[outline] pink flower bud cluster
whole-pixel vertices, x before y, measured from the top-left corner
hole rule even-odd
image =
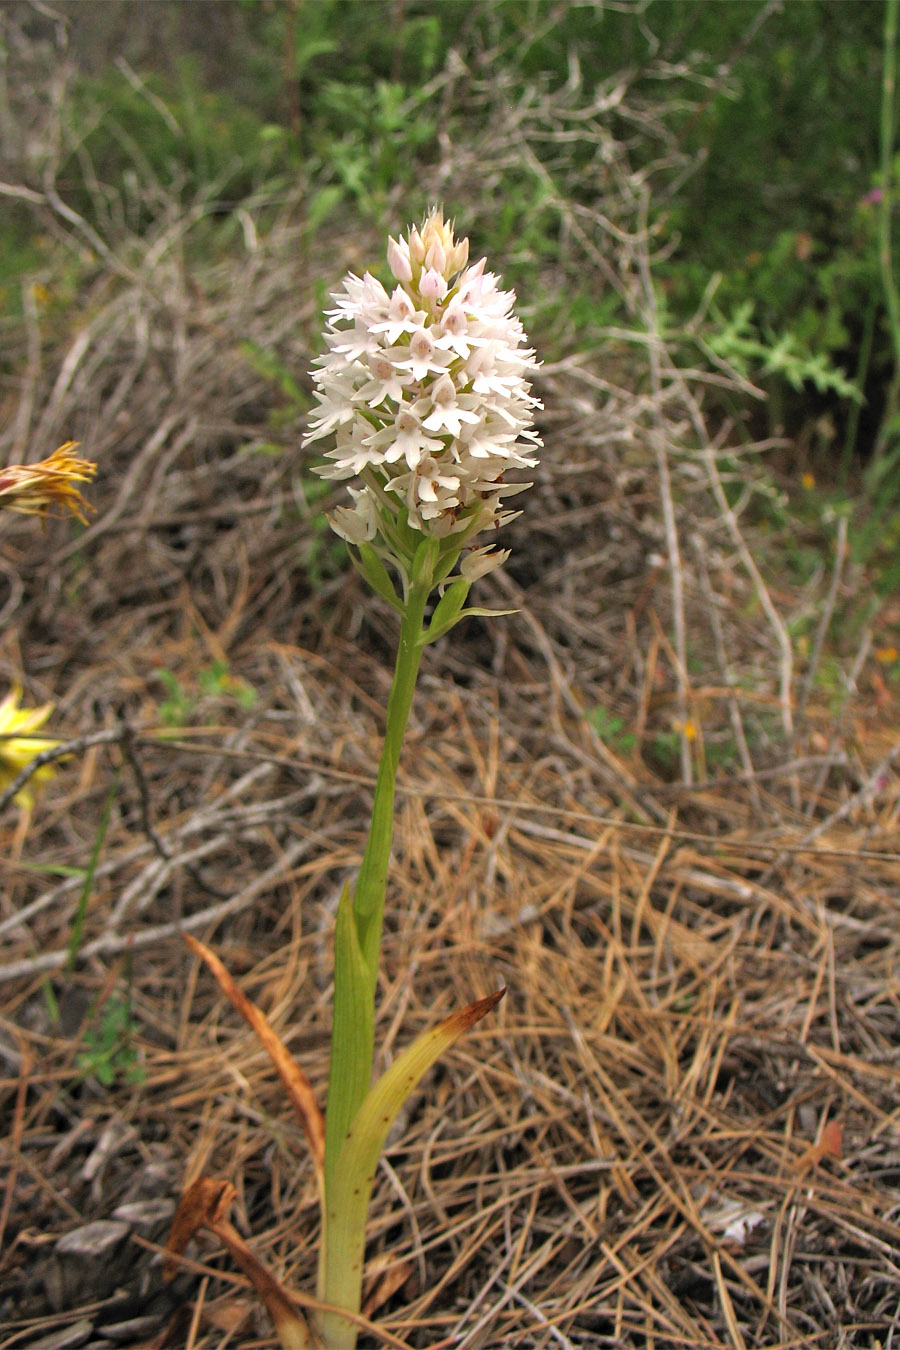
[[[540,440],[532,426],[533,409],[540,408],[527,377],[537,364],[518,319],[513,315],[514,293],[500,290],[497,277],[485,271],[485,259],[468,267],[469,240],[455,241],[451,224],[435,208],[420,228],[388,244],[387,259],[396,284],[391,294],[372,275],[348,275],[327,316],[327,353],[317,360],[314,375],[318,402],[305,444],[333,434],[336,443],[326,456],[332,462],[316,470],[327,478],[357,480],[350,490],[354,505],[337,508],[330,519],[335,531],[353,545],[379,538],[392,552],[390,522],[401,516],[415,530],[437,538],[464,533],[466,543],[477,532],[503,524],[517,513],[503,509],[503,500],[531,484],[505,481],[508,470],[535,467]],[[508,554],[480,548],[463,563],[464,572],[480,575],[503,562]]]

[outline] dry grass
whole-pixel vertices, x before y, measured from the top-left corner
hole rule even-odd
[[[816,587],[766,586],[738,518],[722,509],[695,377],[675,369],[641,305],[641,274],[624,259],[658,364],[645,384],[628,360],[589,353],[544,370],[546,454],[504,576],[485,583],[484,603],[515,604],[516,617],[470,627],[427,654],[402,765],[378,1029],[383,1058],[452,1008],[506,983],[508,998],[428,1079],[392,1138],[376,1182],[370,1223],[371,1313],[392,1343],[415,1347],[646,1347],[650,1350],[893,1346],[900,1323],[900,886],[897,697],[870,660],[871,625],[840,655],[849,678],[839,707],[786,662],[778,637],[796,615],[850,609],[860,575],[826,565]],[[100,464],[94,524],[82,535],[5,523],[0,667],[36,700],[58,699],[56,723],[76,736],[109,735],[72,755],[25,830],[5,814],[0,1102],[8,1128],[0,1220],[0,1348],[112,1343],[111,1327],[134,1319],[117,1344],[241,1350],[272,1344],[242,1280],[210,1244],[170,1291],[161,1287],[157,1246],[179,1188],[204,1169],[238,1186],[237,1220],[275,1273],[299,1292],[314,1287],[317,1220],[312,1172],[267,1060],[185,950],[181,928],[209,941],[285,1038],[324,1100],[334,907],[341,881],[359,865],[389,676],[392,622],[332,560],[298,451],[303,413],[260,373],[247,340],[303,379],[316,326],[315,277],[334,278],[376,245],[336,239],[319,259],[293,200],[267,209],[264,234],[245,225],[241,265],[186,262],[201,216],[161,220],[115,279],[101,266],[72,326],[53,334],[31,313],[29,369],[10,397],[6,453],[40,455],[73,434]],[[104,1086],[80,1068],[89,1040],[128,990],[142,1081]],[[61,1235],[119,1212],[131,1225],[126,1247],[100,1271],[66,1263],[56,1246]],[[74,969],[64,971],[83,879],[105,802],[114,793]],[[159,737],[163,667],[194,702],[181,732]],[[257,694],[251,709],[203,679],[217,661]],[[599,706],[635,739],[596,736],[588,715]],[[675,535],[678,587],[665,564]]]

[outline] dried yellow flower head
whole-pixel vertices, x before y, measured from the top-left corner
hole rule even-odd
[[[88,511],[92,509],[75,484],[91,480],[96,474],[96,465],[73,453],[78,443],[70,441],[61,446],[46,459],[33,464],[11,464],[0,470],[0,508],[6,508],[19,513],[46,517],[55,507],[59,514],[70,513],[86,524]]]

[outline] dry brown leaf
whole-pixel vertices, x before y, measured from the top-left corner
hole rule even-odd
[[[839,1159],[842,1155],[842,1126],[840,1122],[833,1120],[828,1120],[822,1129],[818,1140],[809,1146],[794,1165],[796,1170],[801,1174],[816,1166],[828,1155]]]
[[[218,1217],[226,1212],[236,1193],[235,1188],[227,1181],[201,1176],[194,1181],[182,1195],[165,1245],[167,1254],[163,1264],[163,1278],[170,1281],[178,1272],[178,1261],[173,1259],[183,1254],[188,1243],[202,1227],[212,1228]]]
[[[177,1269],[177,1256],[182,1254],[187,1244],[200,1228],[207,1228],[223,1242],[234,1260],[250,1281],[269,1313],[284,1350],[313,1350],[319,1343],[309,1328],[299,1308],[252,1252],[226,1216],[236,1193],[230,1182],[201,1176],[185,1192],[178,1207],[167,1242],[163,1270],[164,1278],[171,1279]]]
[[[377,1273],[373,1279],[369,1281],[362,1307],[362,1315],[369,1318],[393,1296],[407,1281],[415,1269],[415,1262],[408,1260],[394,1263]]]
[[[252,1252],[232,1224],[225,1218],[220,1218],[211,1228],[227,1247],[231,1256],[250,1281],[265,1306],[285,1350],[314,1350],[320,1343],[311,1331],[297,1305]]]
[[[264,1013],[251,1002],[236,984],[218,957],[209,948],[188,934],[183,936],[191,949],[210,969],[228,999],[256,1034],[271,1058],[306,1137],[313,1163],[320,1197],[324,1195],[324,1166],[325,1136],[324,1115],[319,1107],[308,1079],[275,1032]]]

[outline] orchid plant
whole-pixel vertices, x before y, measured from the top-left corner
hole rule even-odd
[[[322,1214],[317,1300],[309,1317],[260,1265],[226,1219],[232,1191],[227,1184],[200,1177],[182,1199],[169,1242],[169,1271],[194,1231],[207,1226],[224,1241],[263,1297],[285,1350],[309,1346],[354,1350],[359,1331],[366,1219],[377,1161],[393,1120],[428,1068],[459,1035],[498,1003],[503,989],[462,1009],[420,1037],[371,1085],[375,1044],[375,1001],[392,834],[397,769],[423,651],[467,616],[506,613],[466,605],[473,582],[504,563],[509,551],[493,547],[493,532],[516,515],[505,502],[530,484],[506,479],[509,471],[534,468],[540,443],[531,421],[538,404],[528,380],[537,362],[513,309],[515,298],[480,261],[469,266],[469,240],[455,240],[452,226],[435,207],[421,225],[388,244],[387,261],[394,281],[390,292],[373,275],[348,275],[327,316],[326,350],[313,371],[318,402],[305,443],[333,440],[320,475],[348,481],[352,504],[335,508],[329,523],[347,543],[354,563],[373,589],[400,617],[400,635],[368,837],[355,887],[346,883],[338,902],[334,943],[334,1001],[327,1111],[323,1118],[308,1082],[259,1009],[250,1004],[209,949],[187,938],[266,1046],[296,1110],[312,1153]]]

